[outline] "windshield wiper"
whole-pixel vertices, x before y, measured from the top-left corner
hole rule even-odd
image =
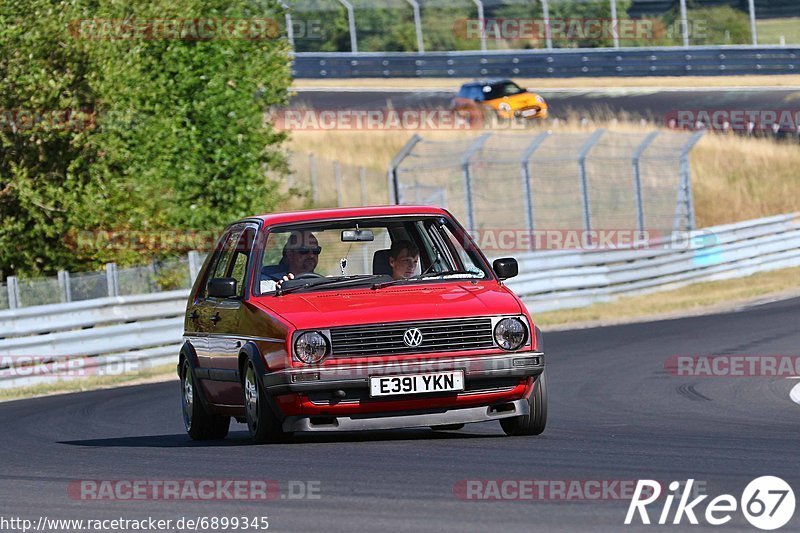
[[[427,272],[406,278],[398,279],[381,283],[372,284],[371,289],[374,290],[380,289],[404,282],[417,280],[434,277],[453,275],[461,275],[468,274],[474,277],[481,275],[473,271],[461,270],[444,270],[446,271],[434,272]]]
[[[323,286],[327,288],[341,286],[354,285],[358,283],[362,283],[370,279],[384,276],[372,274],[374,275],[360,275],[344,278],[326,278],[309,280],[308,282],[303,284],[276,291],[276,296],[279,296],[292,293],[300,290]]]

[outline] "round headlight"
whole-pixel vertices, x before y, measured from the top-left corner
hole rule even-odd
[[[539,103],[540,103],[544,104],[545,102],[544,98],[538,95],[535,98],[535,100]]]
[[[525,344],[527,337],[527,329],[523,323],[518,319],[514,318],[504,318],[498,322],[494,329],[494,337],[497,344],[504,350],[516,350]]]
[[[329,352],[329,347],[327,339],[320,333],[315,331],[303,333],[297,337],[294,344],[295,354],[299,360],[307,364],[315,364],[322,360]]]

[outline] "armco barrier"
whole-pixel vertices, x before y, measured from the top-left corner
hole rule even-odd
[[[558,78],[604,76],[693,76],[759,74],[788,74],[800,72],[800,47],[752,46],[716,46],[602,49],[575,49],[443,52],[431,53],[395,52],[351,53],[340,52],[295,54],[292,70],[294,78],[334,78],[452,77],[461,78],[484,77],[549,77]]]
[[[527,303],[533,314],[550,310],[581,306],[612,299],[617,296],[652,292],[696,282],[744,276],[757,272],[800,265],[800,212],[710,228],[698,231],[689,245],[679,247],[655,244],[645,249],[607,250],[569,250],[532,252],[518,256],[521,274],[507,283]],[[166,293],[110,298],[26,308],[0,312],[0,361],[19,356],[34,356],[51,360],[66,361],[79,359],[87,374],[120,365],[120,360],[135,362],[137,369],[167,363],[176,363],[181,340],[187,290]],[[53,381],[63,377],[35,372],[9,372],[8,368],[0,368],[0,389]]]

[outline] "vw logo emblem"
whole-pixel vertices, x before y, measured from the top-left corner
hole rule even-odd
[[[422,344],[423,336],[421,331],[417,328],[410,328],[404,332],[403,339],[404,343],[409,347],[417,347]]]

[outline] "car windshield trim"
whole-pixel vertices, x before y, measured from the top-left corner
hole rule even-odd
[[[375,277],[387,277],[382,274],[362,274],[360,275],[348,276],[326,277],[318,279],[313,279],[307,280],[305,284],[295,285],[285,288],[276,288],[275,292],[275,296],[282,296],[303,290],[321,288],[327,288],[346,287],[372,281]]]
[[[486,280],[485,275],[473,271],[463,270],[457,270],[449,270],[437,272],[428,272],[407,278],[397,279],[381,283],[376,283],[371,286],[371,290],[377,290],[406,282],[416,282],[424,280],[430,280],[434,278],[449,279],[475,279]]]

